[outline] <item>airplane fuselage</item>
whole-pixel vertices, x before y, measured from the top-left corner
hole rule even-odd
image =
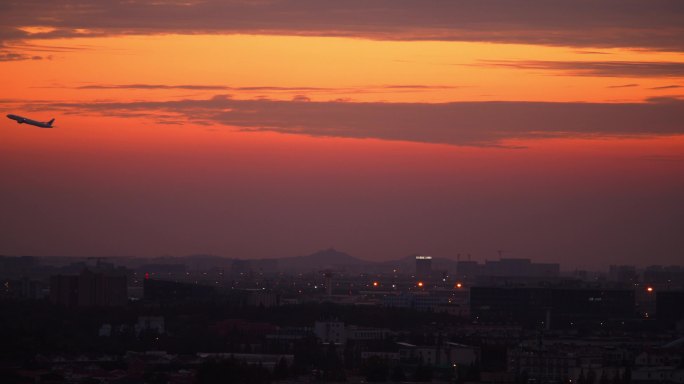
[[[10,119],[14,120],[19,124],[24,124],[24,123],[42,128],[53,128],[52,124],[55,120],[53,119],[47,122],[41,122],[26,118],[21,116],[10,114],[6,116]]]

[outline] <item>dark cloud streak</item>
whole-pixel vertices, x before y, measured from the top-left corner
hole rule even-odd
[[[382,103],[312,102],[260,100],[238,100],[225,96],[216,96],[210,99],[187,99],[175,101],[68,103],[34,103],[26,108],[122,116],[140,113],[167,113],[176,122],[180,116],[193,123],[210,123],[236,127],[250,131],[268,131],[315,136],[379,139],[477,146],[498,146],[510,139],[520,139],[562,137],[643,137],[684,134],[684,101],[671,98],[656,98],[647,103],[561,103],[539,102],[462,102],[435,104],[413,103]]]
[[[629,88],[638,87],[639,85],[640,84],[631,83],[633,84],[616,85],[612,86],[611,86],[606,87],[612,89]]]
[[[418,0],[359,0],[337,1],[307,0],[234,1],[212,0],[192,2],[170,1],[159,2],[137,1],[109,1],[95,2],[83,0],[7,0],[0,7],[0,40],[131,34],[201,33],[224,34],[235,33],[357,37],[385,40],[420,40],[479,41],[587,47],[640,47],[654,49],[684,51],[684,3],[677,0],[576,0],[572,1],[560,0],[464,0],[460,1]],[[16,28],[28,25],[55,27],[53,31],[29,34]]]
[[[245,91],[249,92],[253,91],[294,92],[369,92],[400,91],[404,90],[411,91],[417,91],[443,89],[456,89],[461,87],[456,86],[442,85],[414,85],[410,84],[406,85],[402,84],[386,85],[373,85],[357,87],[340,88],[324,87],[308,87],[254,86],[245,86],[239,87],[218,85],[186,84],[171,85],[167,84],[91,84],[74,87],[75,89],[88,90],[115,89],[152,90],[171,90],[175,89],[190,90],[222,90]]]
[[[0,51],[0,62],[12,61],[35,60],[41,60],[44,58],[41,56],[33,55],[29,55],[21,53],[11,52],[4,51],[4,52]]]
[[[74,87],[77,89],[88,90],[117,89],[130,89],[153,90],[179,89],[190,90],[226,90],[230,87],[210,85],[189,85],[185,84],[175,85],[151,84],[129,84],[109,85],[94,84]]]
[[[654,90],[658,90],[675,89],[681,88],[684,86],[678,85],[668,85],[664,86],[661,86],[649,88],[650,89]]]
[[[581,76],[611,77],[684,77],[684,62],[654,62],[632,61],[521,61],[497,61],[486,60],[480,62],[481,65],[529,70],[559,71],[566,75]]]

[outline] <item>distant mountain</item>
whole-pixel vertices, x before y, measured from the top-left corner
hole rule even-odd
[[[280,270],[285,271],[297,270],[298,271],[308,271],[330,269],[347,269],[359,267],[374,263],[356,258],[346,253],[330,248],[330,249],[318,251],[310,255],[291,257],[279,258],[278,261]]]

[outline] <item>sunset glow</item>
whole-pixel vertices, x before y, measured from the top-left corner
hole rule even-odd
[[[670,263],[680,259],[684,243],[684,54],[682,25],[638,26],[602,24],[599,12],[593,34],[583,35],[584,21],[567,16],[573,28],[554,30],[551,22],[525,26],[526,20],[509,20],[500,34],[461,27],[437,13],[406,21],[398,9],[396,19],[381,23],[361,7],[330,14],[353,15],[352,22],[298,8],[281,14],[261,3],[218,10],[232,16],[227,28],[201,5],[169,3],[167,13],[132,2],[130,26],[115,17],[121,10],[104,7],[91,17],[66,16],[60,8],[47,5],[41,17],[27,16],[19,2],[0,18],[0,107],[4,115],[11,113],[43,121],[56,118],[54,129],[42,129],[4,119],[0,125],[0,255],[178,255],[205,253],[248,258],[299,255],[332,245],[365,259],[382,260],[417,253],[448,257],[467,252],[482,260],[505,248],[515,256],[567,263],[574,267],[629,263]],[[184,14],[207,17],[198,25]]]

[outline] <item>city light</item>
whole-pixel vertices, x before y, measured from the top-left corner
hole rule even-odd
[[[461,282],[457,282],[459,283],[456,283],[455,287],[459,289],[463,287],[462,283]]]
[[[379,283],[376,281],[374,281],[373,284],[374,287],[378,287]]]
[[[420,280],[417,284],[418,287],[422,288],[424,285],[425,284],[421,281]]]
[[[648,291],[646,292],[652,293],[654,291],[653,287],[648,286],[646,290]]]

